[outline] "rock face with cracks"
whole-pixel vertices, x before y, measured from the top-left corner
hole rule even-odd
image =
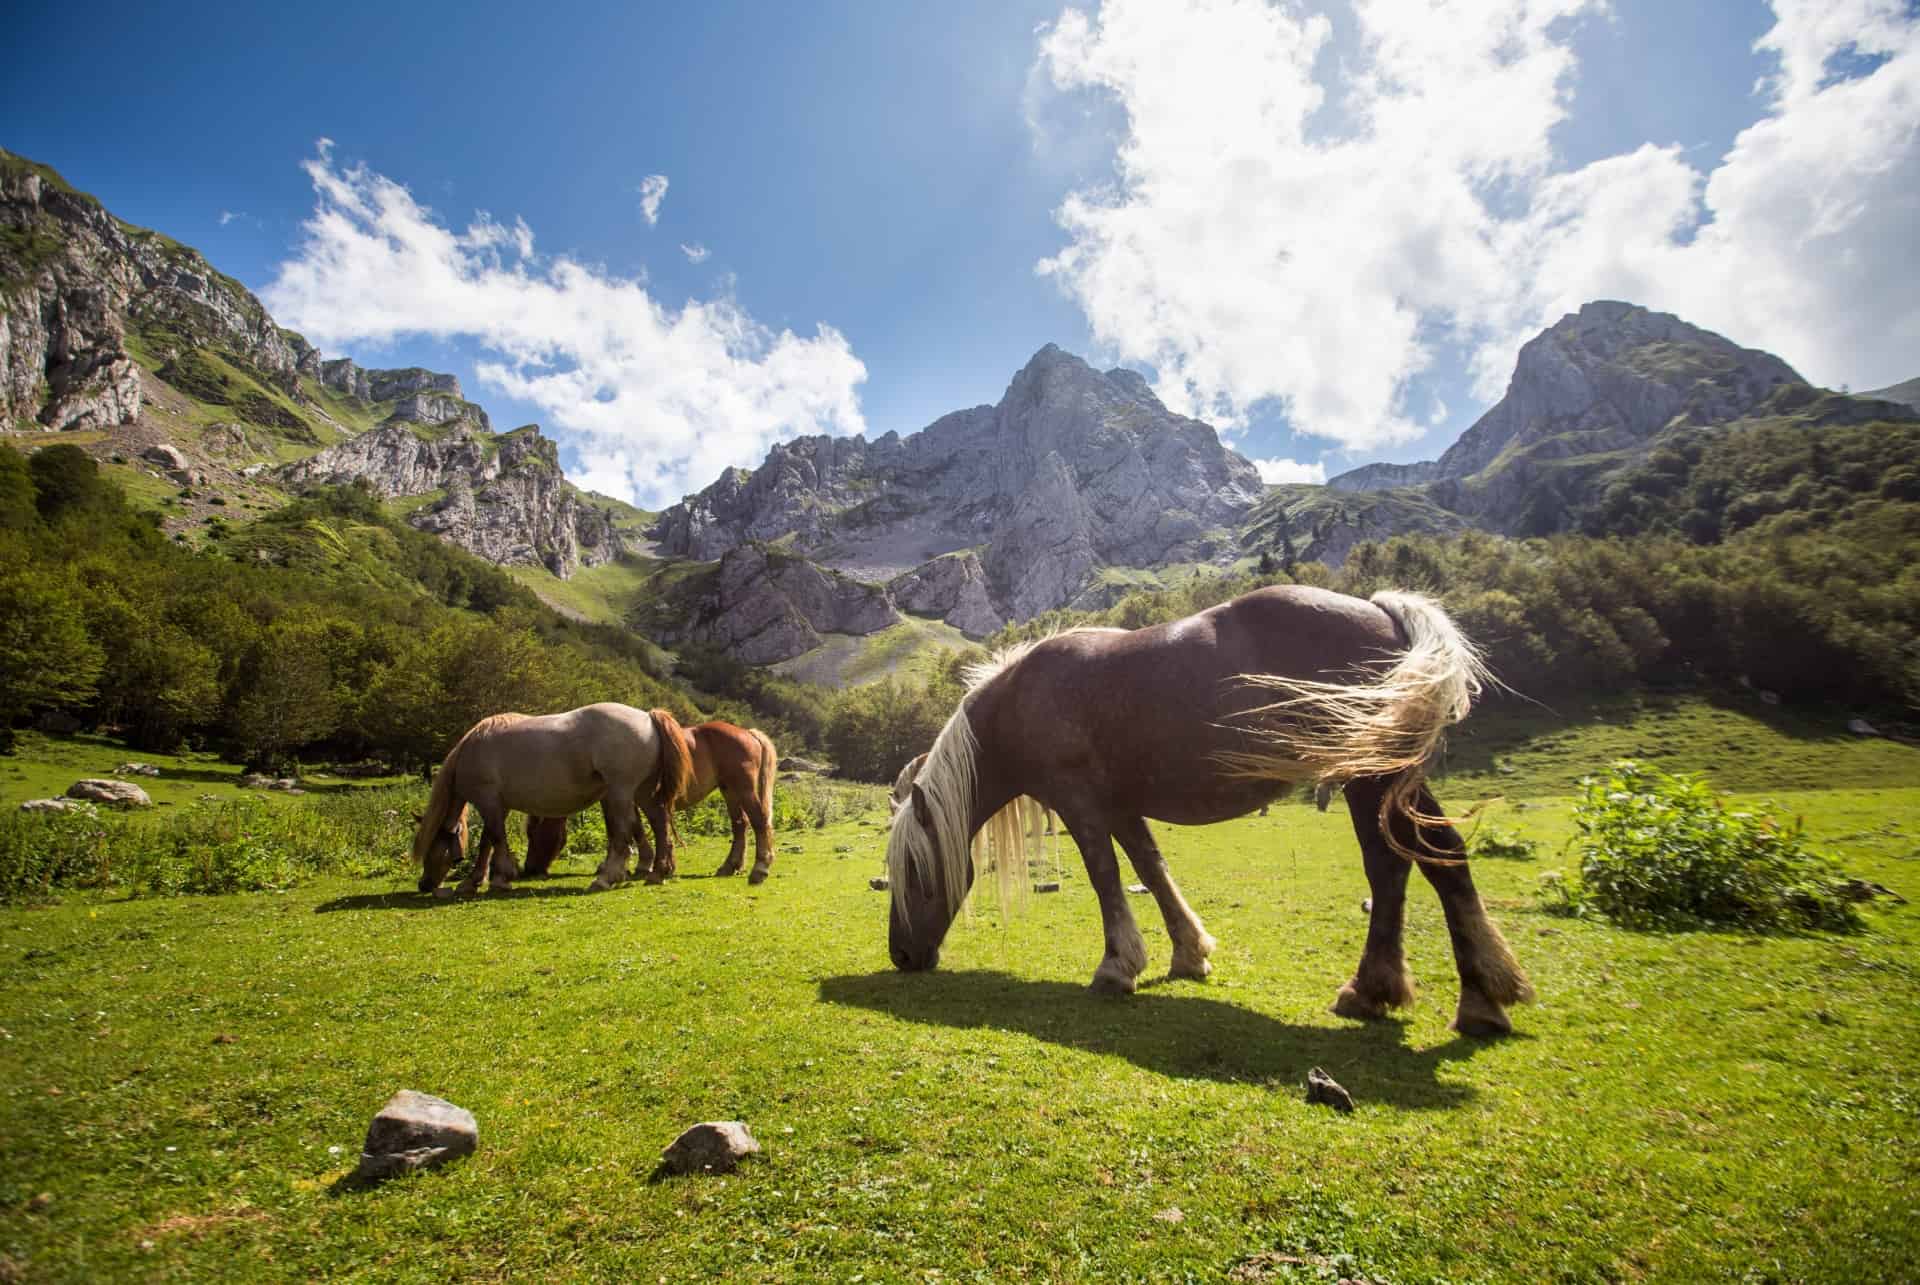
[[[477,1124],[472,1113],[442,1099],[412,1090],[398,1091],[372,1120],[355,1176],[365,1180],[379,1180],[439,1164],[473,1152],[477,1147]]]
[[[66,792],[68,798],[125,807],[146,807],[151,805],[151,799],[142,788],[129,782],[110,779],[83,779],[70,786]]]

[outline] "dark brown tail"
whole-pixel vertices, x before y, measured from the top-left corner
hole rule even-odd
[[[669,815],[684,802],[692,779],[692,760],[686,732],[671,713],[664,709],[654,709],[649,712],[660,741],[658,772],[653,802],[666,806]]]

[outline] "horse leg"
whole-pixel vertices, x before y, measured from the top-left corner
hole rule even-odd
[[[745,819],[754,832],[755,863],[749,874],[749,884],[756,885],[762,883],[769,876],[775,849],[770,819],[757,794],[748,789],[742,804]]]
[[[1487,915],[1466,865],[1442,866],[1420,862],[1420,870],[1439,895],[1446,918],[1461,985],[1459,1004],[1451,1027],[1465,1035],[1487,1036],[1510,1033],[1512,1024],[1504,1008],[1533,999],[1533,988],[1496,925]],[[1424,844],[1449,856],[1465,857],[1465,843],[1451,825],[1422,826]],[[1443,815],[1433,795],[1424,785],[1416,796],[1415,807],[1426,816]]]
[[[634,827],[632,806],[626,804],[627,796],[620,796],[610,789],[602,800],[602,810],[607,836],[607,854],[589,886],[589,891],[602,891],[616,886],[627,879],[627,856]]]
[[[1411,1005],[1416,991],[1405,961],[1403,946],[1405,895],[1410,863],[1390,850],[1379,825],[1379,807],[1386,783],[1371,778],[1353,781],[1344,788],[1371,892],[1371,909],[1367,940],[1354,977],[1341,988],[1330,1010],[1337,1015],[1357,1019],[1383,1018],[1389,1008]]]
[[[480,812],[483,822],[481,835],[473,842],[474,854],[470,871],[457,890],[462,895],[475,894],[490,868],[496,845],[504,843],[506,813],[495,800],[484,803],[476,801],[473,806]]]
[[[1212,971],[1208,958],[1217,945],[1177,888],[1144,818],[1128,817],[1116,823],[1114,836],[1125,851],[1140,880],[1153,894],[1158,904],[1174,947],[1169,977],[1203,979]]]
[[[646,879],[647,884],[658,884],[675,875],[677,868],[671,831],[669,809],[660,803],[648,802],[640,805],[654,833],[657,852]]]
[[[728,855],[716,872],[716,877],[731,876],[738,873],[743,863],[744,857],[747,822],[745,812],[733,788],[723,789],[723,795],[730,822],[731,840]]]
[[[1062,817],[1081,852],[1084,865],[1100,903],[1105,945],[1103,957],[1089,985],[1097,993],[1122,994],[1134,992],[1137,977],[1147,968],[1146,948],[1124,896],[1110,834],[1103,824],[1090,824],[1086,818]]]
[[[520,874],[520,868],[513,855],[506,820],[506,813],[502,810],[496,832],[492,822],[488,823],[489,832],[495,834],[490,864],[489,892],[507,892]]]
[[[648,836],[647,827],[636,806],[630,819],[631,838],[635,856],[633,867],[634,877],[649,876],[658,857]]]

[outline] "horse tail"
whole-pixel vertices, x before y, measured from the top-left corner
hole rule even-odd
[[[682,805],[689,791],[693,769],[687,734],[675,717],[666,709],[657,708],[649,711],[660,745],[654,801],[666,807],[670,824],[673,811]]]
[[[758,743],[761,750],[756,785],[756,793],[764,814],[768,828],[772,829],[774,785],[777,772],[778,756],[774,744],[766,734],[756,728],[748,732]]]
[[[1446,824],[1454,819],[1421,814],[1416,805],[1428,766],[1442,744],[1445,728],[1465,718],[1478,694],[1492,679],[1477,648],[1462,634],[1438,604],[1419,594],[1382,590],[1370,600],[1390,617],[1407,643],[1403,651],[1371,667],[1371,680],[1343,684],[1268,674],[1243,676],[1252,685],[1274,692],[1278,698],[1252,714],[1273,717],[1273,724],[1254,733],[1265,744],[1259,752],[1226,755],[1228,766],[1252,775],[1314,780],[1323,788],[1337,788],[1358,777],[1385,778],[1391,783],[1383,795],[1379,818],[1384,842],[1401,858],[1439,865],[1462,864],[1462,859],[1420,851],[1397,840],[1390,822],[1395,812],[1416,824]]]
[[[469,729],[446,755],[440,769],[434,776],[425,810],[420,815],[413,843],[412,857],[415,864],[423,865],[435,837],[447,826],[451,814],[457,812],[464,815],[465,803],[457,797],[454,787],[456,764],[462,748],[475,729]]]

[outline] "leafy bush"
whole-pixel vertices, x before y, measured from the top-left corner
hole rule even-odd
[[[1733,924],[1756,931],[1851,930],[1861,925],[1857,913],[1843,893],[1841,877],[1826,858],[1806,848],[1801,823],[1752,812],[1732,810],[1699,777],[1671,775],[1629,760],[1614,762],[1605,778],[1586,778],[1584,799],[1573,810],[1581,861],[1577,886],[1557,879],[1543,893],[1554,909],[1577,911],[1591,908],[1628,927],[1669,929]]]
[[[1468,843],[1468,854],[1473,859],[1534,860],[1537,855],[1537,844],[1514,831],[1489,824],[1477,828]]]

